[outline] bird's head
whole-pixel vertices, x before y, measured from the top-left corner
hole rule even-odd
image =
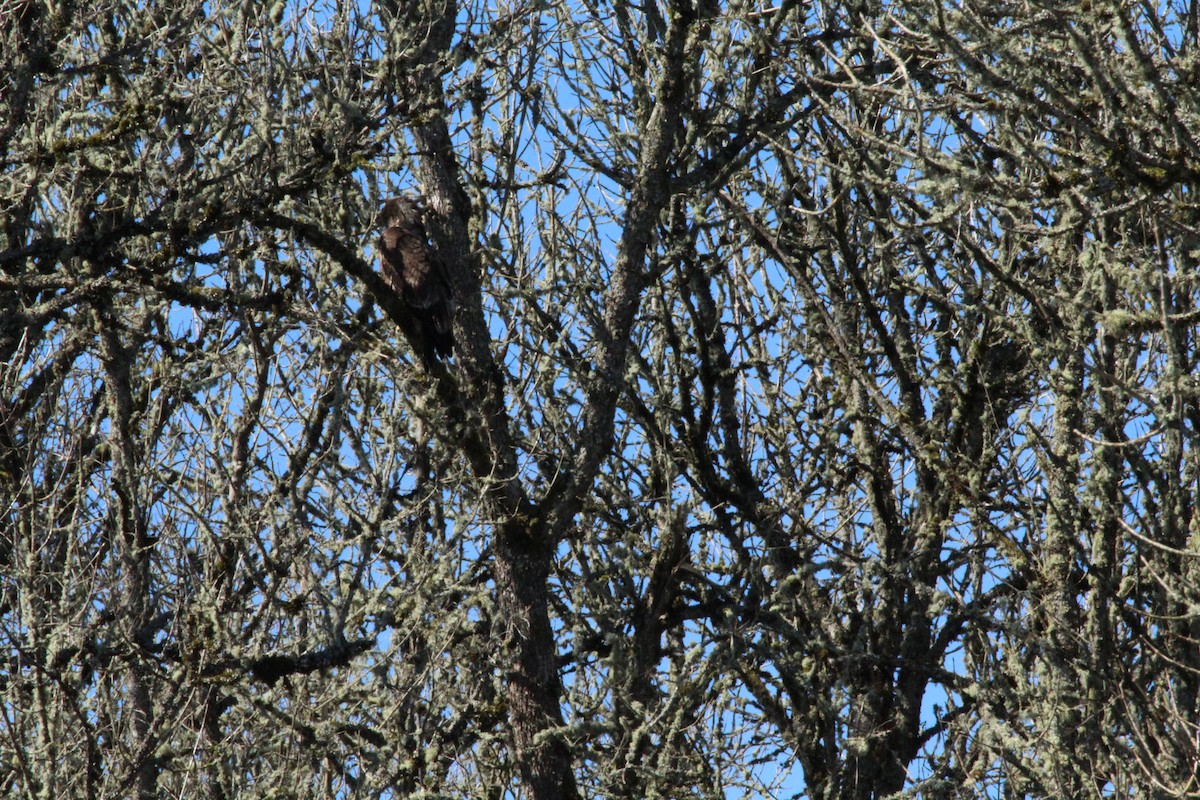
[[[388,200],[383,206],[381,214],[381,220],[383,227],[403,226],[408,227],[423,225],[424,209],[420,199],[402,195]]]

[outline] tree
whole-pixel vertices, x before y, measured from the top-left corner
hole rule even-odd
[[[1195,8],[1187,6],[901,2],[761,5],[382,2],[366,10],[338,4],[44,4],[25,0],[7,9],[2,53],[0,308],[0,633],[10,654],[0,670],[0,786],[15,796],[596,797],[1178,796],[1197,793],[1197,356]],[[428,232],[456,296],[452,358],[421,358],[421,328],[375,270],[378,208],[404,189],[426,196]]]

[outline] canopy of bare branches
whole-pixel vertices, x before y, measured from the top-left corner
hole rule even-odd
[[[36,798],[593,798],[1176,797],[1200,794],[1200,11],[1196,0],[955,0],[538,2],[97,0],[0,0],[0,795]],[[424,225],[453,298],[453,355],[423,359],[414,312],[378,273],[381,203],[403,193],[425,197]]]

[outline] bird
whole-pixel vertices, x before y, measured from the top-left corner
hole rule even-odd
[[[424,209],[420,197],[399,196],[386,201],[382,208],[381,219],[384,229],[379,242],[381,275],[387,285],[411,312],[420,340],[413,343],[427,367],[435,361],[452,355],[454,344],[452,325],[455,303],[453,288],[447,276],[444,264],[436,250],[431,246],[424,222]]]

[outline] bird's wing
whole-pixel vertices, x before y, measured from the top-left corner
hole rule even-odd
[[[424,309],[436,309],[441,306],[453,307],[452,292],[434,252],[425,240],[403,226],[391,226],[384,231],[380,246],[385,278],[395,291],[399,292],[406,302],[411,306]]]
[[[396,295],[403,299],[407,299],[407,287],[404,275],[404,267],[403,252],[400,245],[402,233],[398,228],[390,227],[384,230],[378,245],[381,265],[381,274],[385,282]]]

